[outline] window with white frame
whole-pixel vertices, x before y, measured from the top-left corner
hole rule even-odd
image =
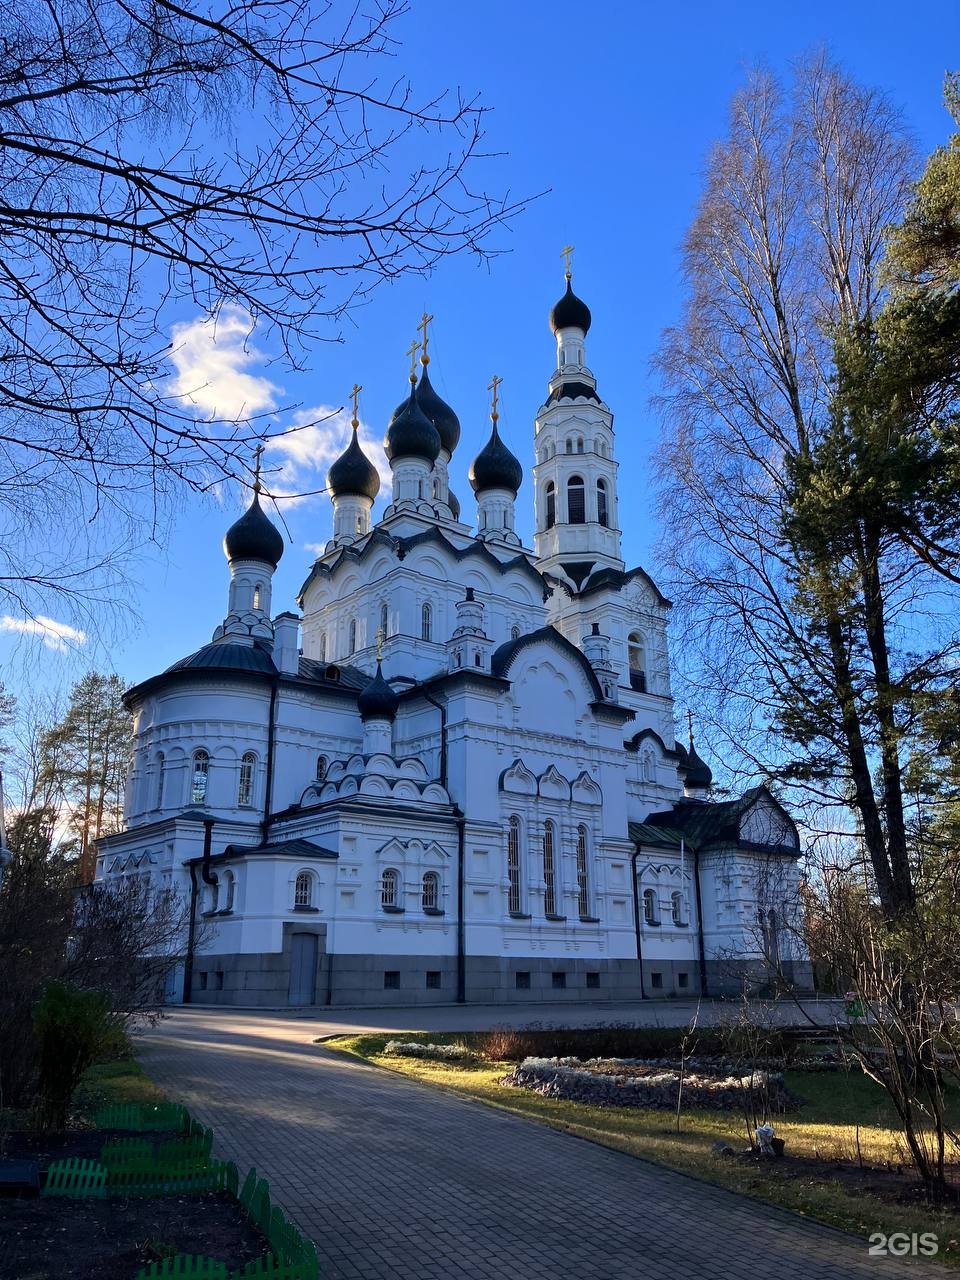
[[[554,527],[556,520],[556,490],[553,482],[549,482],[546,488],[545,511],[545,525],[548,529]]]
[[[516,640],[520,638],[520,630],[519,626],[515,625],[511,627],[511,640]]]
[[[588,835],[586,825],[580,824],[577,831],[576,862],[579,913],[581,917],[590,917],[590,911],[589,873],[588,868]]]
[[[544,824],[543,843],[543,875],[545,888],[544,909],[546,915],[557,915],[555,837],[555,831],[553,822],[549,820]]]
[[[206,750],[200,749],[193,753],[192,761],[191,804],[204,804],[206,799],[209,771],[209,756]]]
[[[438,873],[434,871],[428,871],[423,875],[422,884],[422,908],[426,911],[435,911],[439,909],[440,903],[440,878]]]
[[[629,676],[631,688],[637,691],[646,692],[647,688],[646,667],[646,651],[642,637],[637,633],[633,633],[628,638],[628,648]]]
[[[643,891],[643,910],[645,923],[653,925],[658,923],[658,915],[656,895],[654,889],[648,888]]]
[[[673,925],[680,926],[684,924],[683,897],[681,891],[674,891],[671,896],[671,912]]]
[[[432,641],[432,609],[430,603],[423,603],[421,611],[421,639],[425,641]]]
[[[238,806],[243,807],[251,806],[253,802],[253,794],[254,772],[257,758],[254,752],[245,752],[241,759],[238,792]]]
[[[571,524],[584,524],[586,520],[585,495],[584,479],[579,474],[570,477],[567,483],[567,521]]]
[[[608,527],[608,514],[607,487],[604,479],[599,479],[596,486],[597,500],[597,515],[598,523],[604,527]]]
[[[518,816],[514,815],[509,818],[507,849],[508,889],[509,911],[514,914],[519,914],[521,910],[521,865],[520,842],[520,820]]]
[[[295,881],[294,904],[295,908],[310,908],[313,904],[313,875],[308,871],[300,871],[297,876]]]
[[[383,871],[381,879],[381,907],[386,908],[395,908],[399,907],[400,885],[400,879],[399,872],[392,868],[388,868]]]

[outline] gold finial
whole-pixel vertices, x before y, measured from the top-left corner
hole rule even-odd
[[[422,352],[420,360],[421,365],[425,366],[429,364],[428,345],[428,332],[427,327],[429,323],[433,321],[434,317],[424,312],[418,327],[422,332]]]
[[[378,628],[375,636],[376,642],[376,655],[378,663],[382,662],[383,650],[383,645],[385,638],[383,627]]]
[[[264,445],[258,444],[254,451],[254,457],[255,461],[253,491],[257,496],[261,491],[261,482],[260,478],[261,472],[261,457],[264,451]]]
[[[574,250],[574,246],[568,245],[562,249],[561,254],[565,261],[565,277],[568,282],[572,279],[571,262],[571,257]]]
[[[499,416],[498,407],[498,389],[503,380],[495,374],[488,388],[492,393],[492,398],[491,419],[495,424],[498,420]]]
[[[363,390],[362,386],[355,383],[352,390],[351,395],[353,410],[353,414],[351,422],[352,427],[355,431],[359,428],[358,411],[358,400],[360,392]]]
[[[420,342],[414,340],[408,350],[405,354],[410,358],[410,370],[409,379],[412,385],[416,380],[416,354],[421,346]]]

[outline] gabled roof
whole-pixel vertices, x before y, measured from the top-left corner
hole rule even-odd
[[[491,661],[491,674],[508,679],[509,669],[520,652],[529,647],[546,643],[550,644],[581,667],[597,702],[603,702],[603,693],[593,669],[581,650],[576,647],[553,626],[548,625],[507,642],[494,651]]]
[[[602,568],[593,573],[583,586],[579,593],[582,598],[598,591],[609,588],[620,589],[635,578],[641,578],[654,593],[659,603],[664,607],[672,607],[672,602],[664,596],[648,573],[640,566],[627,571],[622,571],[612,568]]]
[[[763,784],[750,789],[738,798],[727,801],[712,802],[682,801],[669,810],[649,815],[643,823],[630,822],[629,827],[630,838],[637,844],[678,844],[681,836],[689,846],[700,849],[729,844],[743,844],[740,835],[742,820],[759,800],[764,799],[778,811],[795,835],[796,827],[789,813]],[[792,853],[797,853],[797,846],[768,846],[780,849],[789,848]]]
[[[273,841],[256,846],[236,845],[229,845],[216,857],[225,858],[232,858],[246,855],[269,856],[281,855],[302,858],[338,859],[338,852],[322,847],[307,839],[297,838],[286,841]],[[195,862],[203,860],[196,858],[191,860]]]

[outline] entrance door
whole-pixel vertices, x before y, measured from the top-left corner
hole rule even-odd
[[[289,993],[288,1000],[289,1006],[303,1006],[315,1004],[316,996],[316,978],[318,947],[318,940],[316,934],[304,933],[293,933],[291,939]]]

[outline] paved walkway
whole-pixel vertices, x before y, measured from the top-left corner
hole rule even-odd
[[[267,1176],[277,1202],[318,1242],[324,1280],[762,1280],[793,1280],[954,1275],[936,1266],[867,1257],[867,1242],[471,1101],[436,1091],[314,1045],[316,1021],[194,1011],[176,1013],[140,1041],[145,1069],[216,1131],[216,1153]]]

